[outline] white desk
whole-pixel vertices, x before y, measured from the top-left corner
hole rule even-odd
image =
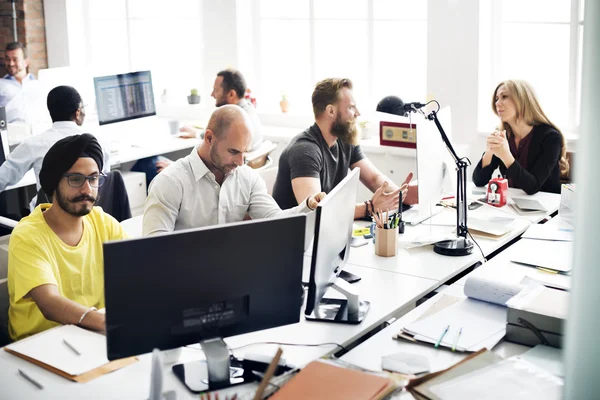
[[[366,267],[381,269],[388,271],[435,280],[443,283],[447,281],[483,259],[476,245],[471,255],[459,257],[454,257],[439,255],[433,251],[432,245],[428,245],[410,249],[406,249],[399,247],[397,255],[393,257],[378,257],[374,251],[374,245],[371,239],[368,245],[353,249],[350,254],[349,263]],[[494,216],[504,217],[511,216],[516,218],[514,228],[508,234],[498,239],[492,239],[474,236],[486,257],[521,235],[531,223],[539,222],[558,210],[561,195],[548,193],[540,193],[530,196],[543,203],[548,210],[547,214],[543,213],[523,216],[519,215],[510,207],[504,207],[499,210],[492,207],[484,206],[469,212],[467,218],[474,217],[484,219]],[[456,218],[456,209],[445,209],[438,214],[426,221],[415,226],[406,226],[404,237],[443,233],[451,234],[455,230]],[[510,189],[510,194],[516,196],[526,196],[521,189]],[[404,239],[399,237],[400,241]]]
[[[459,297],[464,297],[462,286],[452,285],[441,293],[435,296],[361,344],[341,357],[342,360],[370,370],[381,371],[381,357],[399,352],[417,354],[427,357],[430,363],[430,371],[434,372],[450,367],[466,357],[469,353],[456,353],[449,350],[422,344],[415,344],[404,341],[399,341],[391,338],[405,326],[411,323],[424,313],[443,293]],[[501,357],[506,358],[522,353],[530,349],[529,347],[503,341],[492,350]],[[407,399],[413,399],[412,395],[406,391],[398,398]]]
[[[405,276],[375,269],[349,266],[348,270],[361,276],[362,280],[356,284],[364,299],[371,301],[371,308],[366,318],[360,325],[349,325],[307,321],[302,314],[299,323],[238,336],[226,339],[230,347],[234,348],[247,344],[265,341],[275,341],[297,343],[312,343],[335,342],[344,345],[348,345],[369,331],[398,314],[402,309],[411,307],[417,299],[437,286],[437,282],[421,278]],[[4,351],[0,352],[0,399],[21,399],[38,397],[64,399],[79,398],[94,399],[143,399],[148,397],[150,370],[150,355],[144,355],[138,363],[84,384],[73,383]],[[300,366],[320,357],[338,350],[335,346],[311,347],[298,347],[284,346],[284,356],[288,363]],[[165,365],[165,389],[175,389],[178,393],[178,399],[194,398],[172,373],[170,365]],[[17,368],[23,368],[37,379],[46,387],[41,393],[28,382],[17,375]],[[242,357],[246,351],[270,354],[274,354],[276,346],[258,345],[235,351],[236,355]],[[202,359],[203,353],[192,348],[185,348],[181,360]]]
[[[159,120],[155,125],[146,123],[138,124],[128,122],[114,125],[108,128],[102,127],[93,130],[99,139],[111,143],[110,163],[112,167],[119,166],[122,164],[153,156],[184,150],[190,150],[198,144],[198,139],[186,139],[173,136],[169,134],[168,127],[166,121]],[[7,187],[7,190],[28,186],[37,184],[33,170],[29,170],[26,174],[17,184]],[[142,133],[137,127],[143,127]]]

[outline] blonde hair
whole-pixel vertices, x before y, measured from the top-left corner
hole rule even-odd
[[[551,122],[542,110],[532,87],[526,82],[522,80],[506,80],[499,83],[494,91],[492,98],[492,108],[494,113],[499,116],[496,109],[496,97],[498,90],[501,86],[505,86],[516,107],[516,120],[522,120],[527,124],[531,126],[535,126],[543,124],[549,125],[561,135],[562,141],[562,148],[559,163],[560,172],[562,176],[566,175],[569,170],[569,164],[566,155],[566,143],[565,138],[560,129]],[[500,130],[506,130],[508,136],[512,135],[512,130],[510,126],[507,122],[501,122]]]

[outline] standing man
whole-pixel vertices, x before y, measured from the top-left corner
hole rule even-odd
[[[26,100],[22,89],[36,79],[31,73],[28,73],[29,60],[25,46],[21,43],[17,42],[11,42],[6,45],[4,60],[7,73],[0,82],[0,107],[6,107],[7,122],[26,121]]]
[[[312,103],[316,122],[307,130],[293,138],[283,152],[279,160],[279,168],[272,195],[283,210],[295,206],[310,193],[323,191],[328,194],[347,174],[349,169],[360,167],[360,181],[374,193],[373,198],[356,205],[355,218],[368,217],[375,210],[389,211],[398,208],[400,190],[405,204],[416,204],[416,186],[408,186],[413,174],[409,173],[406,179],[400,188],[380,172],[364,155],[358,143],[358,135],[356,127],[356,118],[361,115],[356,106],[352,91],[352,82],[348,79],[330,78],[318,82],[312,95]]]
[[[38,135],[29,137],[15,148],[0,167],[0,192],[4,191],[6,187],[18,183],[32,167],[36,177],[37,191],[41,186],[39,175],[41,170],[44,157],[50,148],[59,140],[82,132],[80,127],[83,123],[85,118],[85,109],[80,94],[71,86],[58,86],[50,91],[47,98],[47,106],[53,123],[52,128]],[[103,163],[105,167],[104,172],[109,172],[109,151],[104,148]],[[32,212],[35,207],[36,199],[34,198],[30,206]]]
[[[96,310],[105,307],[104,296],[103,242],[127,238],[126,234],[118,222],[99,207],[94,207],[98,194],[98,187],[103,184],[105,177],[101,172],[103,168],[103,151],[97,140],[90,133],[63,138],[52,146],[44,158],[40,175],[41,186],[47,195],[53,197],[53,204],[40,204],[31,214],[20,221],[12,232],[8,250],[9,329],[12,340],[19,340],[61,324],[72,324],[98,331],[105,331],[105,316]]]
[[[247,212],[252,219],[267,218],[304,212],[309,212],[315,209],[319,201],[324,197],[324,193],[311,194],[300,201],[300,205],[290,210],[282,211],[267,191],[266,184],[257,172],[244,164],[244,153],[251,147],[252,139],[249,116],[241,108],[234,105],[224,105],[213,112],[200,145],[192,151],[190,155],[175,162],[155,178],[150,187],[143,218],[143,236],[170,232],[177,230],[242,221]]]

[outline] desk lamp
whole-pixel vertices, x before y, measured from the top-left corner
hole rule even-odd
[[[472,253],[473,249],[473,242],[467,238],[468,233],[467,222],[467,204],[466,199],[467,193],[467,183],[466,172],[467,168],[471,163],[467,157],[459,158],[456,153],[437,117],[440,106],[438,102],[433,100],[437,105],[437,110],[433,110],[427,115],[420,109],[427,105],[417,102],[405,104],[399,97],[393,96],[388,96],[381,100],[377,106],[377,111],[396,115],[405,116],[411,112],[419,112],[424,115],[426,119],[434,122],[448,150],[452,156],[455,162],[457,170],[457,224],[456,226],[457,238],[438,242],[434,246],[434,251],[439,254],[451,256],[464,256]]]

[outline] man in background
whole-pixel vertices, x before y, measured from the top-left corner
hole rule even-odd
[[[23,89],[32,82],[36,80],[34,76],[28,72],[29,60],[27,56],[27,51],[24,45],[18,42],[11,42],[6,45],[4,58],[5,66],[7,73],[0,81],[0,107],[6,107],[7,122],[23,121],[27,121],[26,98]]]

